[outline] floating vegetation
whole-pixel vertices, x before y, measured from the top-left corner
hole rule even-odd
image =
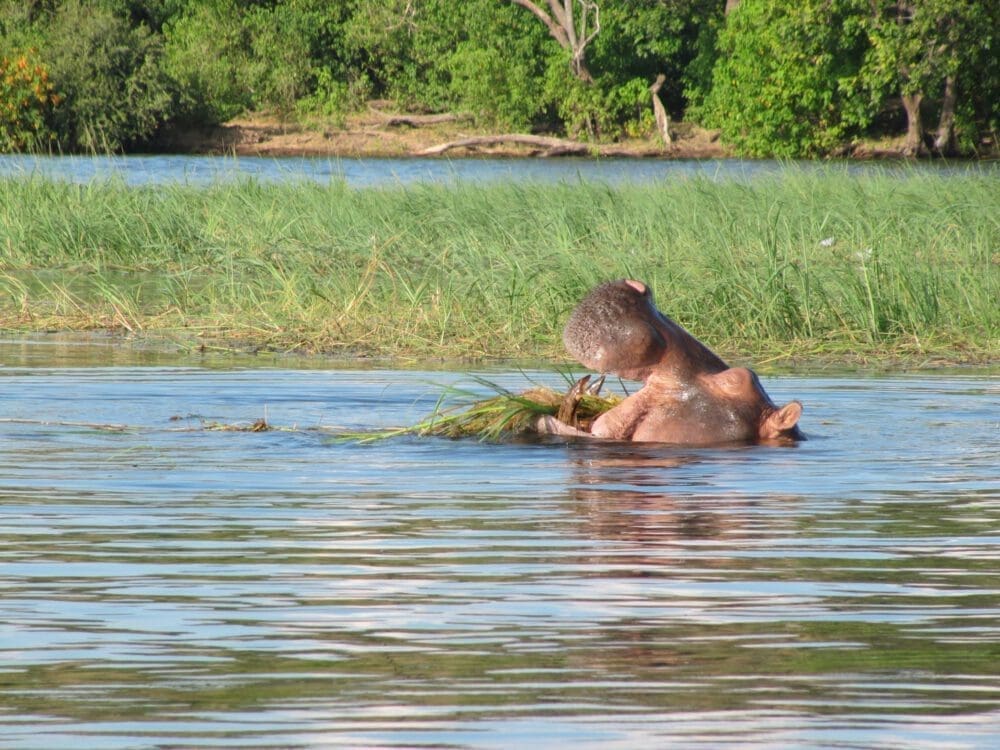
[[[225,423],[202,420],[197,428],[187,427],[173,428],[169,431],[181,432],[204,431],[249,432],[282,431],[294,431],[294,428],[275,427],[268,422],[266,416],[251,422]],[[145,429],[137,425],[95,423],[76,421],[66,421],[40,420],[21,418],[0,418],[0,423],[20,424],[47,426],[69,427],[110,432],[139,432]],[[172,416],[169,420],[174,422],[188,419],[188,417]]]
[[[180,422],[196,420],[200,423],[196,430],[222,432],[257,432],[280,431],[289,431],[289,428],[276,427],[269,422],[265,408],[265,415],[250,422],[245,421],[230,423],[225,423],[207,419],[195,414],[182,415],[177,414],[170,417],[170,422]],[[179,428],[179,431],[195,431],[191,428]]]
[[[454,388],[449,389],[441,396],[434,411],[429,417],[414,425],[377,431],[340,433],[338,439],[361,443],[367,443],[405,435],[434,436],[453,438],[475,438],[482,441],[495,442],[535,433],[538,418],[549,414],[586,432],[596,418],[622,401],[621,397],[613,394],[599,395],[604,381],[603,376],[593,386],[589,385],[591,376],[587,375],[572,384],[565,394],[544,386],[536,386],[520,393],[515,393],[485,379],[477,378],[477,382],[495,391],[498,395],[484,399],[480,395]],[[461,401],[446,404],[448,396],[462,395]]]
[[[232,424],[213,422],[207,422],[203,423],[202,428],[207,431],[253,432],[259,432],[272,431],[279,428],[272,427],[269,423],[266,418],[260,418],[250,423],[232,423]]]
[[[621,402],[623,398],[615,394],[599,394],[605,378],[590,385],[591,375],[586,375],[570,385],[565,394],[545,386],[534,386],[520,393],[515,393],[485,379],[475,378],[477,382],[495,392],[495,396],[483,398],[482,393],[453,387],[444,390],[430,416],[411,426],[365,431],[345,431],[338,428],[282,426],[272,424],[265,415],[252,421],[222,422],[207,419],[197,414],[174,414],[168,421],[176,423],[195,423],[168,428],[167,432],[316,432],[333,433],[336,440],[345,442],[368,443],[405,435],[434,436],[452,438],[472,438],[488,442],[498,442],[536,433],[538,417],[550,415],[587,433],[595,419]],[[0,418],[0,423],[9,423],[67,427],[114,432],[142,432],[150,429],[135,425],[39,420],[19,418]]]
[[[136,428],[123,424],[93,423],[88,422],[57,420],[43,420],[23,418],[6,418],[0,418],[0,423],[9,424],[21,424],[26,425],[67,427],[110,432],[127,432],[135,430]]]

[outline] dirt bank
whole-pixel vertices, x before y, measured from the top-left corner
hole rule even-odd
[[[469,120],[455,119],[442,121],[416,116],[407,116],[371,107],[367,112],[349,116],[341,123],[317,121],[293,122],[265,116],[242,117],[214,127],[175,131],[168,134],[160,144],[163,149],[178,153],[289,156],[402,157],[419,155],[421,151],[458,140],[495,135],[476,129]],[[607,145],[603,151],[608,154],[668,158],[721,158],[731,155],[719,141],[717,133],[678,122],[674,127],[674,145],[667,147],[657,139],[631,139]],[[531,144],[498,143],[448,150],[448,157],[479,155],[506,156],[544,156],[551,151]]]
[[[389,102],[373,102],[366,111],[335,120],[292,120],[262,115],[247,115],[214,127],[177,129],[164,135],[156,146],[158,151],[191,154],[268,156],[395,157],[422,156],[438,147],[460,141],[479,140],[476,144],[442,150],[447,158],[469,156],[548,156],[572,154],[688,159],[733,157],[733,151],[721,142],[719,133],[684,122],[671,123],[673,143],[666,147],[657,136],[627,139],[613,143],[589,144],[563,141],[562,145],[503,142],[504,134],[484,131],[475,127],[471,118],[452,115],[418,115],[396,112]],[[900,135],[866,139],[846,145],[830,156],[858,160],[910,160],[904,155],[905,137]],[[991,160],[1000,157],[995,143],[983,142],[978,159]],[[540,142],[558,140],[541,136],[526,136]],[[510,134],[524,140],[525,134]]]

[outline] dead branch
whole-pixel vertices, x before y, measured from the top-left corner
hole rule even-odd
[[[440,155],[450,150],[463,148],[472,149],[508,144],[516,144],[534,147],[536,155],[545,157],[565,155],[636,156],[649,155],[645,152],[632,150],[613,145],[601,145],[552,137],[526,134],[498,134],[464,138],[440,144],[422,150],[416,153],[422,156]]]

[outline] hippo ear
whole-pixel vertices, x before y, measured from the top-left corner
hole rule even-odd
[[[763,426],[761,438],[775,438],[795,427],[801,416],[803,407],[799,401],[792,401],[772,413],[767,417]]]

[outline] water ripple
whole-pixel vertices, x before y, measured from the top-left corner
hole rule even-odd
[[[997,381],[988,376],[788,377],[767,380],[775,399],[802,398],[809,441],[793,449],[680,450],[653,446],[510,444],[408,438],[366,446],[334,443],[323,428],[384,426],[413,422],[431,409],[441,385],[463,379],[456,373],[208,368],[193,366],[56,366],[13,358],[0,371],[5,396],[0,455],[0,748],[86,747],[581,746],[993,748],[1000,737],[1000,624]],[[234,433],[200,430],[201,420],[253,421],[265,411],[271,424],[299,427],[297,432]],[[491,378],[517,388],[523,373],[489,373]]]

